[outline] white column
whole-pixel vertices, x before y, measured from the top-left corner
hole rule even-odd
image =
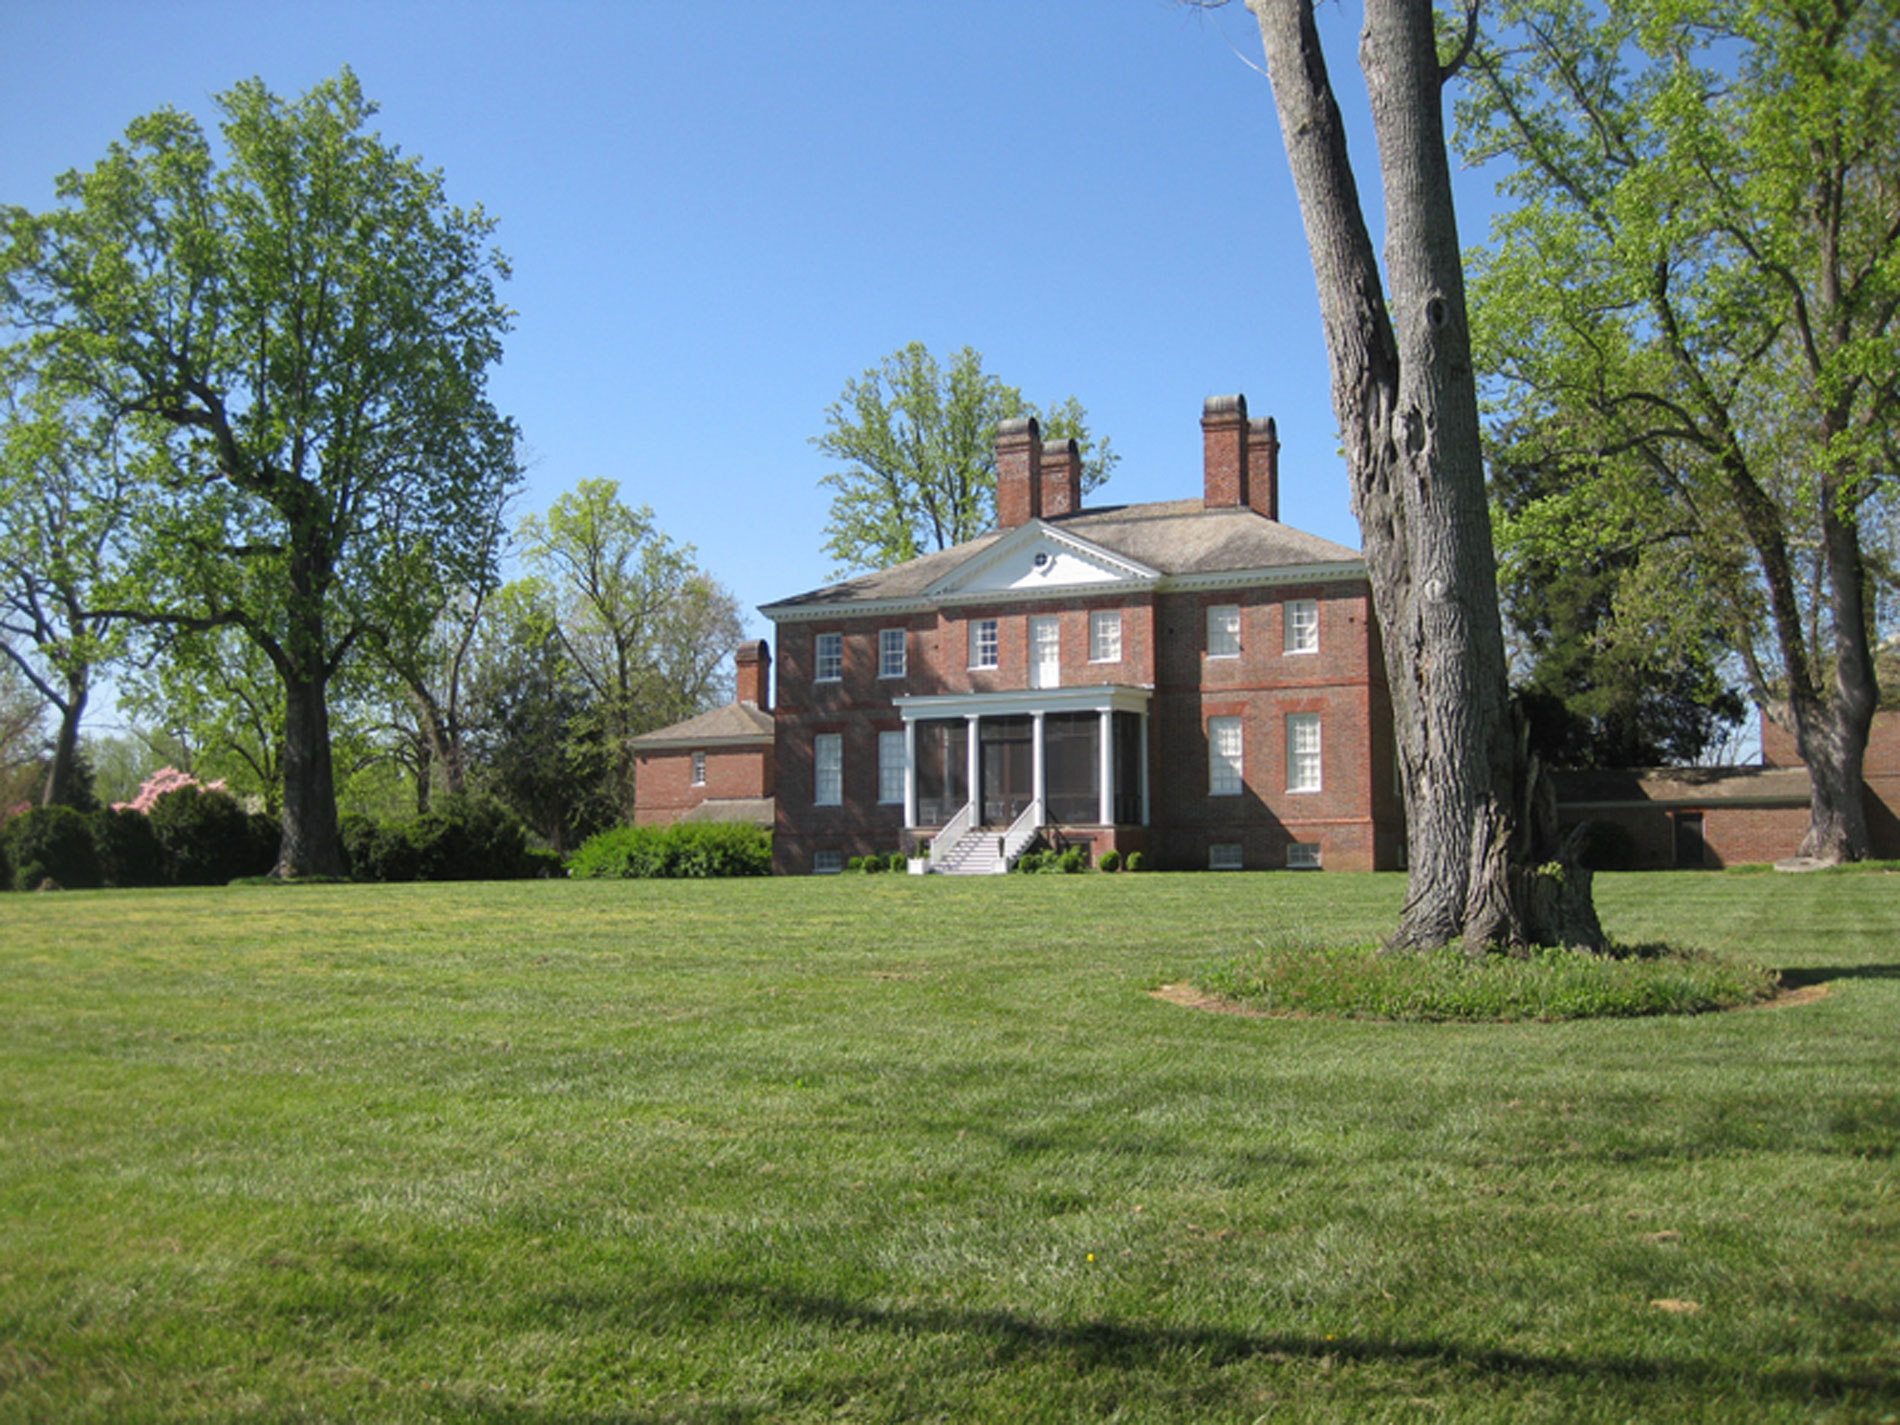
[[[905,755],[904,825],[907,830],[918,826],[916,722],[907,717],[904,723]]]
[[[982,825],[982,812],[980,774],[980,716],[976,714],[966,714],[967,737],[966,760],[966,776],[968,800],[972,807],[972,825]]]
[[[1032,799],[1041,808],[1044,821],[1048,820],[1046,804],[1046,768],[1044,742],[1045,713],[1039,710],[1032,713]]]
[[[1113,710],[1105,709],[1099,713],[1098,784],[1099,822],[1104,825],[1112,825],[1114,816],[1113,785]]]

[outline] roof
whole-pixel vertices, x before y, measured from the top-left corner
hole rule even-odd
[[[680,815],[678,821],[685,823],[709,823],[750,825],[771,828],[775,823],[775,800],[771,797],[752,798],[708,798]]]
[[[770,743],[774,735],[774,718],[750,702],[735,702],[666,727],[645,733],[630,739],[630,746],[640,750],[665,750],[673,748]]]
[[[1649,805],[1676,805],[1699,807],[1714,804],[1743,805],[1807,805],[1812,795],[1807,767],[1679,768],[1553,772],[1552,779],[1560,804],[1567,808]]]
[[[877,603],[924,598],[932,587],[1026,529],[1052,531],[1147,567],[1164,580],[1226,574],[1238,575],[1313,569],[1317,578],[1363,571],[1359,551],[1274,521],[1247,507],[1208,508],[1200,499],[1083,509],[1073,514],[1032,521],[1017,529],[993,530],[961,544],[763,606],[767,615],[801,608]]]

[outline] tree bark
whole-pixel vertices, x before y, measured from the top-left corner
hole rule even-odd
[[[83,801],[90,805],[90,788],[87,797],[81,798],[76,785],[79,735],[83,716],[89,700],[89,675],[69,675],[66,679],[65,697],[54,702],[60,718],[42,796],[42,806],[77,806]]]
[[[280,856],[271,874],[282,879],[348,874],[339,829],[327,705],[327,673],[285,672],[284,780]]]
[[[1495,945],[1604,943],[1590,903],[1588,874],[1555,844],[1554,803],[1511,718],[1460,256],[1443,128],[1441,86],[1431,7],[1416,0],[1368,0],[1361,48],[1383,173],[1390,304],[1361,208],[1339,113],[1308,0],[1248,0],[1257,19],[1318,285],[1334,398],[1385,652],[1407,816],[1410,882],[1393,948],[1428,949],[1457,941],[1476,953]]]

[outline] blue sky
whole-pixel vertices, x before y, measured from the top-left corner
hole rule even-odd
[[[738,596],[753,634],[770,632],[757,607],[825,580],[826,461],[808,444],[846,381],[913,339],[942,357],[966,343],[1034,402],[1076,396],[1124,458],[1098,501],[1164,500],[1198,494],[1201,401],[1234,390],[1281,428],[1283,519],[1355,547],[1308,258],[1252,24],[1239,2],[1210,16],[1157,0],[554,0],[533,4],[0,0],[0,202],[51,207],[55,174],[94,163],[133,117],[169,104],[214,123],[213,95],[252,74],[288,97],[349,64],[378,104],[383,135],[444,172],[453,201],[487,208],[516,272],[507,296],[519,315],[492,393],[521,426],[533,463],[520,512],[538,511],[584,478],[610,477]],[[1336,82],[1351,79],[1356,6],[1322,6]],[[1363,127],[1355,149],[1364,184],[1377,191]]]

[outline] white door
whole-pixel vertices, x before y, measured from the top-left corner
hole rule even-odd
[[[1060,687],[1060,620],[1054,616],[1039,616],[1029,620],[1030,648],[1030,687],[1039,689]]]

